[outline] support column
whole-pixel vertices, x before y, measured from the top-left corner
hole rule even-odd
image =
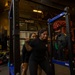
[[[75,73],[75,64],[73,51],[73,46],[71,33],[70,22],[70,18],[69,7],[66,7],[65,10],[67,13],[65,18],[66,20],[66,30],[68,38],[67,41],[68,39],[68,45],[69,55],[69,59],[70,71],[70,75],[74,75]]]
[[[14,66],[14,75],[20,75],[20,35],[18,34],[20,34],[19,21],[19,0],[13,0],[13,52]]]

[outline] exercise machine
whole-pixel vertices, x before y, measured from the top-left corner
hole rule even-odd
[[[9,74],[12,75],[20,75],[20,40],[19,39],[20,37],[19,32],[20,34],[19,21],[19,8],[18,10],[19,4],[19,0],[12,0],[9,13],[9,17],[10,27],[10,49],[9,54],[10,52],[9,57],[10,57],[9,60],[8,64],[9,68]],[[17,7],[16,8],[16,6],[17,6]]]
[[[75,64],[73,51],[72,42],[72,38],[71,34],[70,30],[71,32],[70,23],[70,18],[69,7],[67,7],[63,10],[65,11],[63,12],[51,19],[48,19],[48,28],[49,34],[49,38],[51,38],[50,43],[50,48],[51,62],[53,70],[54,71],[55,71],[54,67],[54,63],[58,64],[69,67],[70,71],[70,75],[74,75],[75,73]],[[66,33],[68,37],[67,39],[68,43],[69,59],[69,61],[67,61],[67,62],[54,59],[53,58],[53,48],[52,35],[51,29],[52,27],[52,23],[62,17],[65,16],[66,22]],[[55,74],[56,73],[52,74],[55,75]]]

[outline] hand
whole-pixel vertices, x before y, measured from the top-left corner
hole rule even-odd
[[[29,42],[29,38],[25,38],[25,41],[26,43]]]
[[[25,69],[26,64],[24,63],[22,63],[21,66],[22,69]]]
[[[26,71],[28,67],[28,63],[22,63],[21,65],[21,69]]]
[[[24,63],[22,63],[21,66],[22,69],[24,69]]]

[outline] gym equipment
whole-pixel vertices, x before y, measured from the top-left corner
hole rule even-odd
[[[71,34],[70,30],[71,31],[70,26],[70,22],[69,18],[70,20],[69,15],[70,15],[69,11],[69,7],[67,7],[63,10],[65,11],[63,12],[51,19],[48,19],[48,28],[49,34],[49,38],[51,38],[50,43],[50,49],[51,61],[53,72],[55,72],[54,65],[54,63],[59,64],[63,66],[64,65],[65,66],[69,66],[70,71],[70,75],[74,75],[75,73],[75,64],[74,57],[75,59],[73,52],[72,41]],[[53,48],[52,35],[51,31],[52,25],[52,23],[61,17],[64,16],[65,16],[66,20],[66,33],[68,37],[67,38],[68,46],[69,56],[69,60],[66,64],[65,60],[63,63],[63,61],[59,61],[58,59],[58,61],[54,59],[52,58],[54,58],[53,55]],[[52,74],[55,75],[55,74],[56,73]]]
[[[11,66],[12,63],[13,66],[15,68],[11,69],[13,67],[10,66],[9,67],[9,71],[10,75],[15,75],[20,75],[20,42],[19,37],[20,39],[19,32],[20,34],[19,30],[20,32],[19,23],[19,8],[18,10],[19,4],[19,0],[12,0],[9,13],[10,25],[10,51],[9,49],[10,53],[9,51],[10,55],[9,54],[10,57],[9,62]],[[12,72],[14,69],[14,73],[12,74]],[[15,65],[13,65],[13,64],[14,64]]]
[[[9,52],[6,51],[2,52],[1,50],[0,55],[0,64],[3,64],[8,62],[9,58]]]
[[[64,62],[66,61],[61,61],[52,59],[52,62],[56,64],[58,64],[64,66],[69,67],[69,62],[68,61]]]
[[[10,72],[11,75],[14,75],[14,65],[13,64],[9,64],[9,68]]]

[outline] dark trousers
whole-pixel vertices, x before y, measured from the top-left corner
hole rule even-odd
[[[37,75],[37,71],[38,63],[43,70],[44,70],[47,75],[52,75],[51,67],[49,62],[46,58],[45,60],[39,62],[34,60],[30,60],[29,63],[29,65],[30,75]]]

